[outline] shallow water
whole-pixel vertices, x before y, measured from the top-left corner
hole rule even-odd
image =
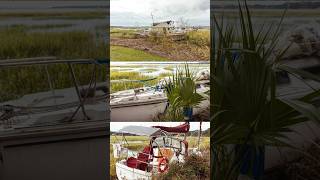
[[[155,77],[161,75],[159,74],[168,73],[172,73],[176,71],[178,68],[183,69],[185,65],[185,62],[169,61],[165,61],[139,62],[120,62],[112,61],[110,67],[111,71],[124,72],[138,72],[142,75]],[[189,65],[190,70],[196,72],[203,69],[209,69],[210,67],[210,63],[205,61],[201,62],[195,61],[190,61],[192,62],[188,62],[188,67]]]
[[[100,18],[80,19],[82,18],[74,19],[50,18],[44,17],[40,18],[20,17],[2,17],[0,23],[0,27],[5,27],[17,25],[56,25],[67,24],[71,26],[65,27],[60,27],[33,29],[29,31],[46,32],[58,32],[75,31],[79,30],[84,31],[98,31],[100,32],[108,27],[108,21],[107,17],[108,5],[107,1],[0,1],[0,8],[1,12],[19,13],[30,12],[34,13],[45,12],[66,12],[70,13],[75,12],[88,12],[105,11],[106,13],[105,18]]]
[[[51,10],[56,12],[59,11],[83,11],[98,9],[103,9],[101,8],[107,9],[108,7],[108,3],[109,2],[100,0],[101,1],[1,1],[0,4],[0,8],[2,12],[22,12],[33,11],[31,12],[40,11],[45,11],[47,12]]]

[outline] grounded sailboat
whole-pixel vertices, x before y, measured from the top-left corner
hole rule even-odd
[[[156,126],[152,127],[136,126],[128,126],[124,127],[117,132],[122,134],[123,140],[114,144],[113,145],[113,156],[120,160],[116,162],[116,172],[118,180],[135,180],[139,179],[150,180],[159,174],[167,172],[170,167],[170,163],[175,162],[184,163],[186,157],[193,153],[199,155],[202,153],[196,148],[189,148],[186,134],[188,133],[190,127],[189,123],[184,123],[175,127]],[[150,143],[144,147],[142,152],[138,152],[137,155],[130,155],[130,150],[125,146],[129,144],[125,137],[127,134],[147,137],[150,139]]]
[[[151,86],[121,91],[111,94],[110,97],[111,121],[150,121],[154,119],[157,115],[165,112],[168,105],[168,103],[165,91],[165,79],[161,79],[156,86]],[[209,78],[210,74],[208,70],[202,70],[197,74],[196,88],[196,92],[207,98],[201,102],[198,106],[194,108],[194,115],[209,107],[209,99],[207,93],[210,89],[210,83]]]
[[[78,64],[83,64],[98,65],[102,63],[95,60],[88,59],[68,60],[62,60],[43,58],[27,58],[29,59],[7,60],[2,60],[0,63],[0,68],[5,68],[27,66],[34,65],[47,66],[55,64],[63,64],[68,66],[70,71],[73,87],[61,89],[52,89],[48,91],[33,93],[24,95],[21,97],[0,103],[0,131],[7,131],[32,127],[38,127],[66,124],[89,123],[101,121],[106,121],[108,117],[106,112],[107,106],[107,100],[108,88],[106,82],[97,83],[92,80],[88,85],[78,85],[76,77],[74,72],[73,65]]]

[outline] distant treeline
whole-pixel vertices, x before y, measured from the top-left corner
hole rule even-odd
[[[198,134],[199,130],[194,130],[196,131],[189,131],[187,134],[187,136],[198,136]],[[206,130],[203,130],[201,134],[202,136],[206,136],[209,137],[210,135],[210,128]]]
[[[126,133],[122,133],[124,134],[116,132],[111,132],[111,135],[118,136],[123,136],[121,135],[128,136],[137,136],[139,135],[134,135]],[[196,130],[194,131],[189,131],[187,134],[187,136],[198,136],[198,132],[200,131]],[[209,137],[210,135],[210,127],[209,129],[202,131],[202,136],[206,136]]]
[[[252,9],[287,9],[285,8],[294,9],[315,9],[320,8],[320,2],[287,2],[282,4],[268,5],[261,5],[257,4],[253,5],[247,5]],[[221,4],[214,4],[213,2],[212,7],[214,9],[236,9],[238,8],[238,4],[237,3],[225,5]]]

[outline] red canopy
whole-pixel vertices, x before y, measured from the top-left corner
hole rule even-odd
[[[171,127],[159,126],[152,126],[155,128],[159,128],[164,131],[174,133],[185,133],[189,132],[190,124],[186,122],[186,123],[180,125],[175,127]]]

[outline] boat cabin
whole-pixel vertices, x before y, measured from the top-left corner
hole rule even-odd
[[[183,163],[186,156],[188,156],[188,143],[186,140],[186,134],[189,130],[189,123],[185,123],[181,125],[176,127],[169,127],[157,126],[153,127],[131,126],[127,126],[118,131],[121,133],[137,135],[144,136],[148,136],[150,140],[149,144],[146,145],[141,152],[139,152],[135,155],[130,155],[129,150],[125,147],[128,143],[125,138],[123,135],[123,141],[113,145],[114,149],[114,157],[120,159],[116,164],[116,170],[117,176],[120,180],[131,179],[152,179],[156,175],[166,172],[170,168],[169,164],[174,161]],[[182,134],[184,135],[181,137],[175,135]]]

